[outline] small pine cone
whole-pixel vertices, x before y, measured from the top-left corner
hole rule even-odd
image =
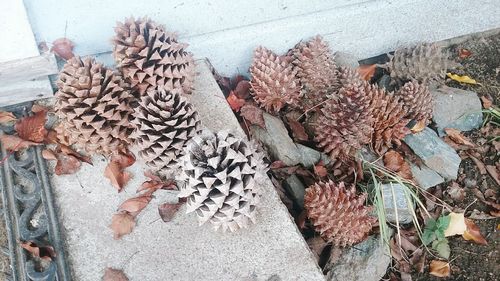
[[[427,86],[423,84],[419,84],[417,81],[413,80],[403,85],[395,94],[397,96],[401,99],[404,104],[407,113],[406,118],[414,120],[418,122],[423,120],[427,126],[431,121],[433,109],[433,98]]]
[[[233,232],[240,228],[247,228],[250,222],[255,223],[256,215],[256,207],[260,199],[261,192],[259,183],[264,175],[266,170],[263,160],[263,155],[258,151],[253,143],[234,136],[226,131],[222,131],[215,134],[205,130],[201,135],[195,136],[186,148],[186,154],[183,158],[182,165],[183,172],[186,179],[186,186],[182,188],[179,197],[187,197],[187,213],[195,211],[200,225],[210,220],[216,230],[221,228],[224,232],[228,229]]]
[[[328,43],[319,35],[306,42],[301,42],[292,50],[295,57],[294,64],[297,71],[297,76],[300,80],[305,94],[302,100],[304,109],[310,109],[327,99],[329,95],[333,94],[339,90],[339,76],[337,68],[334,63],[334,56],[329,48]]]
[[[319,182],[307,188],[304,198],[304,204],[307,215],[311,220],[316,229],[326,241],[331,242],[333,245],[343,247],[352,245],[363,241],[368,235],[377,219],[369,215],[373,207],[364,206],[367,194],[356,195],[354,185],[349,189],[346,188],[343,182],[336,184],[331,181],[326,182]]]
[[[377,154],[381,155],[391,148],[392,144],[401,145],[401,140],[411,131],[405,126],[409,123],[410,119],[405,118],[407,112],[399,98],[393,95],[382,92],[385,94],[380,97],[374,109],[374,130],[372,138],[372,148]]]
[[[160,88],[156,90],[150,90],[141,98],[141,102],[136,110],[134,123],[136,128],[134,134],[135,142],[139,150],[139,154],[149,167],[154,171],[166,176],[171,172],[178,168],[178,162],[180,157],[187,142],[197,134],[201,129],[201,123],[199,120],[198,115],[191,103],[188,102],[185,97],[181,95],[182,91],[178,88],[170,91]]]
[[[449,54],[446,52],[439,46],[434,44],[423,43],[413,47],[397,49],[393,55],[390,55],[390,60],[386,65],[392,77],[399,80],[406,81],[414,79],[420,82],[433,81],[442,81],[446,76],[446,70],[457,65],[448,59]]]
[[[59,75],[57,86],[55,110],[57,115],[61,120],[61,130],[65,132],[63,137],[71,144],[74,144],[90,153],[101,153],[108,154],[128,144],[132,126],[130,122],[133,111],[129,104],[133,101],[128,84],[124,82],[121,76],[89,57],[82,59],[78,57],[74,57],[67,61]]]
[[[339,160],[343,161],[350,160],[361,147],[362,145],[370,143],[371,137],[373,130],[372,126],[373,122],[371,102],[371,97],[367,95],[368,83],[359,80],[340,89],[336,97],[326,101],[317,122],[314,126],[315,130],[315,139],[318,143],[318,147],[322,148],[325,153],[329,154],[330,158],[335,161]]]
[[[147,18],[143,18],[137,19],[131,18],[122,23],[118,21],[115,31],[113,54],[118,67],[129,82],[135,91],[142,95],[146,93],[148,89],[159,86],[169,90],[180,88],[187,94],[191,93],[193,87],[194,75],[194,62],[192,54],[185,51],[188,45],[184,43],[178,43],[176,34],[165,31],[164,27]]]
[[[287,56],[279,57],[271,51],[263,47],[258,47],[255,51],[253,61],[249,71],[252,77],[250,82],[253,96],[259,105],[269,112],[277,112],[286,104],[295,107],[299,107],[301,95],[300,83],[296,77],[296,71]]]

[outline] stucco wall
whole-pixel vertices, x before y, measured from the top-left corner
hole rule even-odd
[[[368,0],[307,1],[291,0],[268,1],[260,0],[249,1],[221,0],[216,1],[204,0],[193,1],[183,0],[144,0],[101,1],[79,0],[66,1],[54,0],[25,0],[29,18],[37,40],[50,42],[65,35],[76,43],[76,52],[81,55],[107,52],[111,50],[110,40],[115,22],[131,15],[139,16],[147,15],[178,33],[182,39],[190,43],[190,50],[198,57],[208,57],[216,68],[223,73],[246,72],[251,59],[252,50],[260,43],[278,52],[284,52],[298,41],[316,34],[321,34],[330,42],[333,49],[349,52],[362,57],[367,57],[391,50],[399,46],[421,41],[435,41],[500,27],[500,0],[456,0],[452,1],[432,0]]]

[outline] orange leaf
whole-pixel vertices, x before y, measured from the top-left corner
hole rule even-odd
[[[292,118],[287,118],[288,122],[294,138],[299,141],[307,141],[309,138],[305,130],[305,129],[301,123],[297,121]]]
[[[480,230],[478,226],[471,220],[467,218],[465,218],[465,223],[467,227],[462,236],[466,240],[470,241],[471,240],[478,244],[485,245],[489,244],[487,242],[480,232]]]
[[[133,197],[128,199],[121,204],[118,209],[119,212],[126,212],[130,213],[134,217],[138,215],[149,203],[152,199],[152,192],[147,192],[143,194],[135,197]]]
[[[227,98],[227,102],[228,102],[232,110],[237,112],[238,111],[239,111],[241,107],[245,104],[245,100],[243,99],[238,98],[234,93],[232,90],[231,92]]]
[[[464,59],[472,55],[471,51],[470,51],[466,49],[461,49],[463,48],[459,49],[459,57],[460,59]]]
[[[468,138],[464,136],[457,130],[453,128],[445,128],[444,130],[446,133],[455,143],[464,145],[472,147],[476,146],[475,145],[475,144],[471,142]]]
[[[32,241],[20,241],[20,246],[27,251],[34,257],[35,257],[50,261],[54,258],[57,256],[53,247],[49,245],[36,245],[38,244]]]
[[[17,119],[13,114],[12,112],[0,111],[0,124],[1,124],[10,123],[8,122],[16,121]]]
[[[402,155],[398,152],[394,150],[390,150],[384,154],[383,159],[384,164],[386,168],[396,173],[403,178],[410,180],[413,179],[413,176],[409,165],[404,159]]]
[[[24,140],[18,137],[19,136],[10,135],[2,134],[4,135],[0,135],[0,141],[5,148],[6,150],[11,151],[19,151],[19,150],[27,148],[31,146],[42,145],[39,143]]]
[[[59,38],[52,42],[53,46],[50,50],[50,51],[55,53],[58,56],[66,60],[68,60],[73,57],[74,57],[73,50],[74,46],[73,42],[66,38]]]
[[[121,270],[110,268],[109,267],[105,269],[104,277],[103,275],[102,281],[129,281],[128,277],[124,274],[122,270]]]
[[[376,64],[371,64],[373,65],[363,65],[359,66],[357,70],[363,80],[368,81],[372,78],[375,72],[376,68]]]
[[[123,188],[131,178],[131,174],[127,172],[125,172],[121,165],[118,162],[114,161],[110,161],[105,170],[104,175],[106,178],[110,179],[111,183],[118,191],[119,192],[121,192]]]
[[[110,226],[114,233],[114,239],[119,239],[124,235],[131,233],[136,224],[134,216],[133,216],[127,212],[118,212],[120,213],[115,213],[112,218],[112,222]]]
[[[421,119],[423,120],[418,121],[411,129],[412,134],[413,133],[416,133],[420,132],[425,129],[426,126],[425,121],[426,120]]]
[[[430,273],[430,274],[435,276],[438,277],[449,277],[451,272],[450,266],[448,262],[444,261],[434,260],[432,260],[429,267]]]
[[[32,116],[24,117],[17,122],[15,126],[15,130],[17,131],[19,137],[25,140],[40,143],[44,141],[47,134],[48,133],[44,126],[46,122],[46,111],[39,111]]]

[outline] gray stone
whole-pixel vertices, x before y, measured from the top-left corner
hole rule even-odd
[[[302,164],[304,167],[311,168],[320,161],[322,161],[325,165],[330,163],[330,158],[325,154],[309,147],[301,144],[296,144],[296,148],[297,147],[300,154],[300,159],[298,160],[300,164]]]
[[[105,158],[95,157],[93,166],[84,164],[76,174],[51,177],[56,203],[75,280],[84,281],[100,280],[106,267],[121,268],[131,281],[190,280],[266,280],[270,278],[285,280],[324,280],[323,275],[303,238],[285,207],[281,202],[270,180],[266,179],[262,187],[263,194],[262,203],[259,207],[256,224],[235,233],[226,233],[216,232],[208,225],[198,226],[195,214],[185,214],[185,205],[180,209],[169,223],[164,223],[159,217],[157,207],[162,202],[177,202],[176,191],[163,191],[155,194],[155,198],[141,213],[137,219],[137,225],[131,234],[126,235],[119,240],[115,240],[109,227],[112,216],[121,202],[136,195],[136,190],[146,178],[142,174],[147,168],[141,159],[127,169],[134,176],[122,192],[118,193],[103,175],[106,164]],[[197,74],[195,81],[195,91],[191,97],[191,101],[198,109],[203,124],[212,130],[231,129],[237,134],[244,135],[232,111],[225,102],[222,94],[205,62],[197,62]]]
[[[405,224],[412,222],[412,213],[410,208],[415,208],[415,203],[411,198],[411,194],[405,194],[404,187],[397,183],[387,183],[381,185],[382,194],[385,208],[386,218],[387,222]],[[411,200],[409,203],[408,199]]]
[[[445,182],[444,178],[442,177],[436,172],[425,165],[421,164],[423,165],[420,167],[412,163],[410,165],[411,171],[416,182],[422,189],[426,190],[431,187],[435,186],[441,183]]]
[[[305,186],[299,178],[295,175],[290,175],[286,180],[284,185],[287,190],[293,198],[293,199],[297,205],[298,204],[302,209],[304,206],[304,204]]]
[[[457,178],[458,171],[461,159],[454,149],[446,143],[430,128],[426,127],[424,130],[418,133],[409,135],[404,138],[405,143],[420,157],[427,166],[435,171],[447,180],[453,180]]]
[[[359,65],[359,59],[352,54],[340,51],[336,51],[334,55],[335,56],[334,60],[337,66],[340,66],[352,68],[357,68]]]
[[[350,248],[343,253],[327,274],[327,281],[356,281],[360,280],[367,281],[379,281],[384,276],[392,258],[388,252],[388,247],[381,242],[379,236],[370,236],[367,240]]]
[[[267,148],[269,153],[273,158],[275,160],[281,160],[288,166],[296,165],[301,161],[301,156],[295,144],[288,134],[288,132],[282,120],[267,113],[263,113],[266,129],[264,129],[255,125],[250,126],[251,135],[256,139],[262,142]]]
[[[430,90],[434,99],[433,114],[433,120],[436,124],[437,131],[440,136],[445,136],[444,128],[454,128],[461,131],[468,131],[480,127],[482,123],[482,106],[480,100],[475,92],[468,91],[444,86],[439,88]]]

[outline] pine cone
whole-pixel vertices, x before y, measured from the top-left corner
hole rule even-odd
[[[62,129],[66,134],[62,137],[67,137],[69,143],[74,144],[90,153],[103,153],[108,154],[129,143],[129,136],[132,130],[130,121],[133,110],[129,105],[133,98],[129,90],[129,85],[125,83],[120,75],[106,68],[100,63],[96,63],[94,59],[88,57],[83,59],[74,57],[67,61],[59,75],[57,83],[56,102],[55,108],[57,116],[61,119]]]
[[[409,119],[412,119],[418,122],[424,121],[427,126],[431,121],[433,109],[433,99],[431,94],[427,86],[420,84],[417,81],[413,80],[403,85],[395,94],[397,96],[401,99],[404,104],[407,113],[405,117]]]
[[[315,126],[315,139],[318,143],[318,147],[322,148],[325,153],[329,154],[330,158],[335,161],[340,160],[342,161],[352,159],[352,157],[361,146],[370,142],[373,130],[372,126],[373,122],[371,102],[371,97],[367,92],[370,88],[369,84],[364,81],[357,80],[340,89],[336,97],[326,101],[321,111],[321,114]]]
[[[299,107],[301,95],[300,88],[300,84],[296,77],[296,70],[293,70],[293,66],[287,56],[279,57],[271,51],[263,47],[258,47],[255,51],[252,65],[249,70],[252,77],[250,82],[252,89],[252,93],[255,99],[260,106],[265,108],[269,112],[277,112],[286,104],[295,107]]]
[[[390,55],[390,61],[386,65],[392,77],[404,81],[415,79],[421,82],[432,80],[438,81],[443,80],[446,76],[446,69],[456,66],[448,58],[449,54],[446,52],[439,46],[434,44],[423,43],[413,47],[397,49],[393,55]]]
[[[301,42],[292,50],[296,59],[293,62],[297,71],[297,76],[300,80],[305,94],[302,100],[304,109],[310,109],[327,99],[329,95],[333,94],[339,90],[340,86],[339,76],[337,68],[334,63],[334,56],[331,52],[327,43],[319,35],[306,42]]]
[[[307,188],[304,198],[304,204],[307,215],[311,220],[315,227],[316,231],[320,233],[323,238],[336,246],[345,247],[361,242],[367,237],[373,226],[377,222],[375,218],[369,215],[373,207],[363,206],[368,194],[364,193],[359,196],[356,195],[354,185],[351,186],[350,189],[346,189],[343,182],[338,185],[331,181],[326,182],[319,182]]]
[[[160,87],[158,90],[149,90],[141,99],[140,105],[136,110],[136,117],[134,121],[136,128],[134,135],[135,141],[139,149],[139,154],[153,171],[158,172],[162,175],[166,175],[177,168],[179,159],[187,142],[197,134],[201,129],[201,123],[199,120],[198,115],[191,103],[188,102],[185,97],[181,96],[182,91],[179,89],[168,91]]]
[[[187,213],[196,211],[200,225],[207,221],[211,222],[216,230],[220,228],[225,232],[226,230],[235,231],[240,228],[247,228],[250,221],[255,224],[256,206],[260,198],[260,188],[258,183],[266,170],[262,160],[263,155],[255,149],[254,144],[243,139],[238,138],[227,132],[223,131],[215,134],[205,130],[201,135],[194,137],[187,147],[185,157],[183,157],[182,168],[187,181],[186,186],[181,189],[179,197],[187,197]]]
[[[194,78],[194,63],[192,54],[185,51],[188,45],[184,43],[178,43],[176,34],[165,31],[164,27],[147,18],[142,18],[138,19],[130,18],[125,21],[125,23],[118,22],[115,31],[116,35],[113,39],[114,44],[113,55],[118,66],[121,70],[124,76],[130,83],[135,91],[142,95],[149,89],[159,86],[163,87],[167,90],[171,90],[176,88],[180,88],[188,95],[192,90]]]

